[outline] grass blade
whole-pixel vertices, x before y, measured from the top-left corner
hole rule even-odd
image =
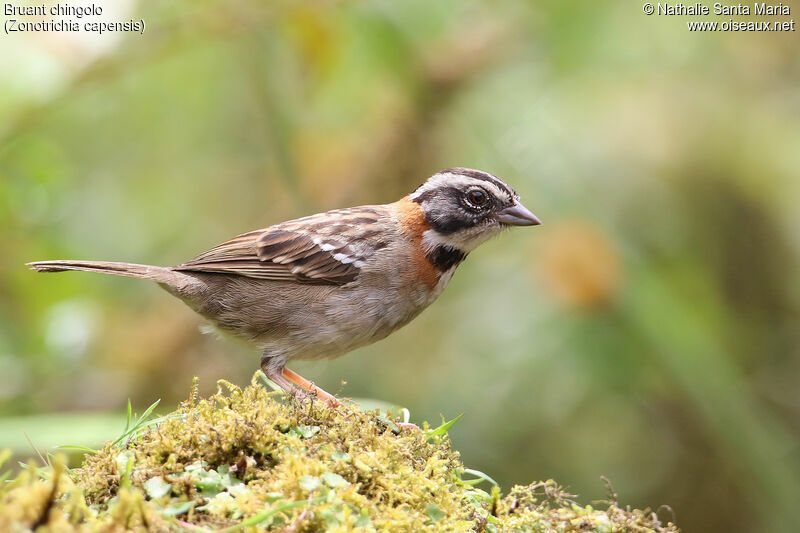
[[[495,486],[499,486],[499,484],[492,478],[486,474],[480,471],[468,468],[464,468],[462,472],[464,474],[469,474],[477,477],[476,479],[466,480],[462,480],[462,483],[468,485],[475,485],[483,481],[486,481]]]
[[[85,446],[77,445],[62,445],[57,447],[58,449],[79,451],[93,455],[99,453],[99,451]]]
[[[116,439],[112,442],[111,446],[116,446],[123,441],[127,442],[130,438],[140,430],[153,425],[154,421],[146,422],[147,418],[152,414],[153,410],[157,407],[161,400],[159,398],[145,410],[143,414],[139,417],[133,425],[129,424],[133,417],[129,401],[128,414],[128,424],[126,424],[126,430]]]
[[[126,433],[129,429],[131,424],[132,418],[132,406],[130,398],[129,398],[127,402],[127,408],[126,425],[124,430],[123,433]]]
[[[445,422],[438,427],[425,432],[427,439],[438,438],[443,436],[464,416],[463,413],[453,419],[449,421]]]
[[[304,506],[322,502],[323,498],[319,497],[311,500],[297,501],[285,503],[267,511],[255,515],[231,527],[221,530],[221,533],[232,533],[258,524],[281,512],[292,509]]]

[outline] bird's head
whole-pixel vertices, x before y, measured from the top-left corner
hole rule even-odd
[[[478,170],[463,168],[450,168],[433,175],[410,195],[409,200],[419,203],[430,227],[424,236],[426,247],[431,248],[443,245],[460,251],[466,254],[507,227],[539,225],[541,221],[520,202],[519,196],[512,188],[494,175]]]

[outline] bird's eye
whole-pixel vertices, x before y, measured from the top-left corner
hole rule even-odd
[[[468,192],[466,196],[467,199],[470,204],[476,207],[481,207],[485,205],[488,201],[488,196],[485,191],[479,189],[475,189]]]

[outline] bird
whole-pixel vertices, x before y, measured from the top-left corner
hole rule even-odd
[[[437,171],[411,193],[393,203],[336,209],[241,234],[177,266],[168,267],[105,261],[57,260],[26,263],[37,272],[88,271],[154,281],[222,331],[250,342],[261,350],[260,367],[266,377],[289,394],[313,396],[336,408],[338,399],[286,367],[288,361],[337,357],[382,339],[411,321],[442,294],[460,263],[479,245],[509,227],[541,225],[541,221],[521,203],[519,195],[499,177],[480,170],[458,167]]]

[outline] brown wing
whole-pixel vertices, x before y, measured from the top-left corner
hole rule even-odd
[[[342,285],[356,280],[364,262],[376,252],[388,244],[380,238],[381,233],[375,224],[385,211],[385,206],[364,206],[333,211],[287,222],[278,225],[244,234],[222,244],[175,268],[176,270],[232,274],[261,279]]]

